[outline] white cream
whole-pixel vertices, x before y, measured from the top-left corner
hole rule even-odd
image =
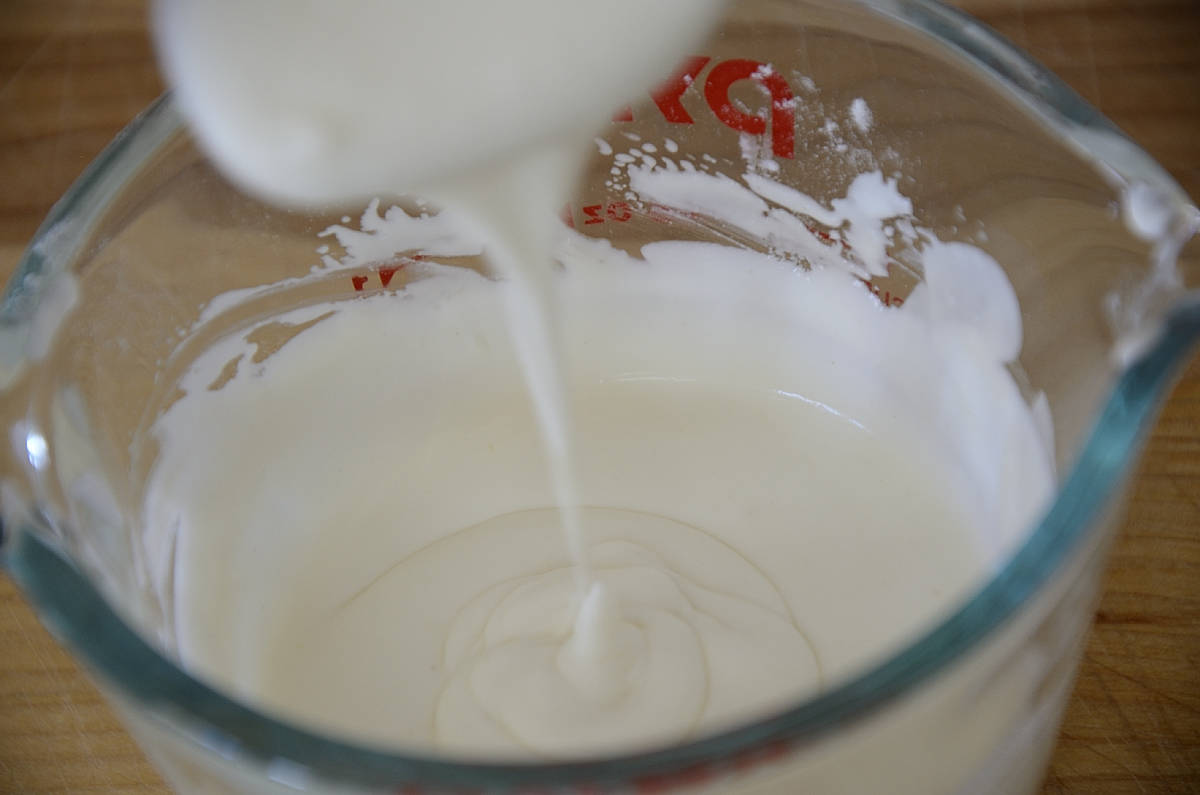
[[[288,4],[262,0],[246,3],[160,2],[158,24],[167,70],[200,137],[234,178],[263,197],[306,206],[419,187],[454,215],[384,220],[364,247],[485,250],[504,281],[438,265],[399,293],[293,311],[269,322],[306,328],[264,362],[255,362],[248,330],[203,353],[181,385],[186,394],[156,424],[161,451],[147,489],[145,518],[154,577],[174,613],[178,652],[191,668],[287,717],[375,743],[468,755],[547,758],[638,749],[679,740],[801,699],[879,659],[960,601],[1011,549],[1048,496],[1053,478],[1037,424],[1005,367],[1021,346],[1016,301],[980,304],[981,285],[1012,295],[1000,267],[969,246],[924,241],[927,280],[900,310],[884,308],[856,278],[884,274],[887,247],[911,229],[911,204],[879,173],[864,174],[828,206],[759,174],[730,178],[652,168],[654,147],[645,145],[629,184],[643,199],[722,218],[768,246],[770,255],[701,243],[652,243],[637,260],[574,236],[558,248],[563,273],[548,268],[553,222],[591,133],[606,113],[672,64],[711,22],[717,3],[620,3],[597,16],[585,5],[533,0],[515,4]],[[808,230],[805,218],[841,229],[850,260]],[[866,105],[853,111],[860,129],[871,124]]]
[[[442,198],[459,176],[480,187],[480,172],[526,158],[552,158],[554,150],[568,148],[567,166],[617,109],[664,77],[715,23],[724,3],[717,0],[612,0],[601,7],[575,0],[510,0],[498,4],[475,0],[293,2],[287,0],[157,0],[153,21],[163,69],[199,140],[233,178],[253,193],[289,205],[323,205],[416,190]]]
[[[491,265],[519,288],[508,292],[508,330],[518,342],[519,360],[538,418],[564,531],[574,554],[580,588],[590,582],[572,469],[572,423],[564,400],[555,306],[547,276],[555,212],[568,199],[590,136],[621,102],[651,86],[715,24],[723,0],[618,0],[598,10],[585,3],[556,0],[397,2],[292,3],[285,0],[222,2],[163,0],[156,5],[155,24],[163,67],[198,138],[230,176],[248,190],[275,203],[309,206],[361,200],[373,195],[416,190],[459,213],[460,222],[487,246]]]
[[[711,244],[662,242],[645,247],[642,262],[572,234],[559,248],[566,270],[556,278],[592,581],[581,601],[555,511],[546,464],[506,327],[504,293],[514,287],[463,269],[431,265],[402,291],[296,310],[271,323],[313,324],[260,364],[252,364],[251,329],[207,350],[181,384],[186,393],[158,422],[161,455],[148,489],[146,526],[160,535],[159,584],[173,601],[179,654],[201,673],[288,717],[359,739],[458,754],[542,758],[641,748],[694,736],[816,693],[897,647],[966,596],[1019,539],[1053,484],[1047,455],[1035,422],[988,336],[952,332],[963,320],[913,299],[901,309],[885,309],[846,268],[803,269],[781,258]],[[955,245],[932,244],[927,259],[962,254]],[[393,217],[398,250],[414,219]],[[216,391],[207,387],[236,360],[236,375]],[[699,174],[694,190],[729,186]],[[998,267],[973,250],[979,269]]]

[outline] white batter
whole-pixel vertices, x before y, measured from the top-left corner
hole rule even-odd
[[[162,4],[159,23],[169,69],[202,138],[237,179],[262,194],[300,204],[341,200],[399,186],[420,188],[458,210],[463,236],[484,242],[505,281],[440,266],[399,293],[299,310],[271,322],[309,326],[263,363],[240,335],[205,353],[181,385],[186,394],[156,424],[162,452],[148,487],[145,516],[155,578],[174,611],[178,652],[189,667],[285,716],[360,739],[459,754],[543,758],[637,749],[682,739],[806,696],[887,653],[962,599],[1012,547],[1049,494],[1053,480],[1043,436],[1005,367],[1020,349],[1020,319],[1002,271],[982,253],[963,245],[933,243],[925,250],[926,284],[899,310],[885,309],[852,274],[877,272],[885,247],[884,223],[911,209],[892,183],[870,174],[830,207],[757,176],[736,184],[699,174],[644,172],[632,184],[643,197],[713,214],[773,239],[806,245],[798,219],[753,210],[764,199],[835,225],[845,223],[860,261],[804,271],[784,259],[706,244],[655,243],[636,260],[575,237],[558,248],[563,272],[548,268],[552,213],[569,187],[578,136],[632,91],[630,79],[664,72],[707,26],[714,4],[625,2],[599,16],[568,2],[480,3],[309,5],[274,20],[279,2]],[[464,32],[463,13],[480,14],[483,24]]]

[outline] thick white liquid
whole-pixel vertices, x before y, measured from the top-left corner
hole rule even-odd
[[[169,66],[201,137],[237,179],[267,197],[302,204],[338,201],[400,186],[417,189],[457,210],[467,235],[483,242],[504,282],[443,268],[398,294],[293,312],[275,322],[318,322],[254,367],[244,338],[230,338],[204,355],[182,385],[187,393],[157,424],[162,451],[147,492],[146,521],[163,596],[174,605],[176,642],[187,665],[287,717],[375,743],[477,756],[552,758],[639,749],[675,741],[801,699],[892,650],[964,597],[1015,542],[1047,495],[1052,480],[1040,434],[1004,365],[1020,348],[1019,313],[1002,301],[992,324],[973,331],[962,313],[975,283],[1004,273],[970,252],[935,243],[927,249],[927,285],[902,312],[886,310],[843,268],[805,272],[773,257],[705,244],[659,244],[635,261],[576,239],[559,251],[565,274],[549,267],[554,210],[568,194],[580,135],[634,89],[628,82],[674,62],[706,24],[715,5],[629,3],[594,20],[582,5],[526,2],[545,24],[511,56],[522,21],[504,10],[488,25],[461,28],[462,3],[399,4],[381,16],[318,5],[280,25],[262,26],[280,4],[164,3],[160,21]],[[904,214],[905,202],[879,178],[831,209],[759,177],[748,188],[813,218],[850,221],[849,239],[863,255],[883,256],[883,217]],[[661,175],[636,188],[652,198],[720,215],[729,192],[685,174]],[[402,103],[379,100],[392,86],[376,54],[385,44],[414,70],[440,63]],[[350,30],[296,65],[275,56],[345,17]],[[417,5],[434,24],[403,48],[377,37],[412,20]],[[477,78],[501,60],[517,71],[498,86]],[[955,256],[971,265],[973,278],[937,280]],[[550,118],[530,115],[557,91],[567,99]],[[331,85],[329,56],[337,73],[369,75],[361,84]],[[614,40],[636,56],[607,69]],[[236,43],[247,31],[273,39],[274,48]],[[580,49],[563,32],[591,25]],[[582,95],[572,79],[604,75]],[[232,365],[237,374],[219,389],[208,389]],[[205,43],[232,38],[218,58]]]
[[[884,308],[844,271],[806,272],[764,255],[700,244],[661,244],[636,262],[594,243],[574,239],[563,254],[568,268],[556,281],[563,309],[567,383],[579,448],[578,479],[593,587],[580,601],[537,429],[506,329],[503,293],[512,286],[454,268],[438,268],[400,292],[296,311],[277,320],[298,324],[333,311],[259,365],[250,364],[251,344],[236,336],[206,352],[182,385],[187,392],[158,423],[162,453],[149,488],[146,523],[166,538],[160,578],[174,602],[179,653],[194,669],[279,713],[325,729],[390,745],[466,754],[549,758],[660,745],[778,707],[849,675],[911,637],[977,585],[1024,527],[994,528],[986,519],[1002,507],[1032,515],[1050,482],[1039,437],[1011,379],[998,362],[955,373],[941,359],[971,352],[923,348],[929,326],[917,316]],[[980,472],[945,429],[948,398],[991,410],[994,455]],[[1001,485],[994,505],[974,489],[978,477]],[[238,355],[237,375],[217,390],[207,389]],[[575,616],[581,606],[590,635],[580,637]],[[1026,481],[999,483],[1015,471]]]
[[[162,64],[200,140],[227,172],[249,190],[277,203],[306,206],[361,200],[373,195],[415,190],[455,210],[477,239],[485,241],[493,268],[510,280],[508,333],[516,340],[520,366],[540,422],[554,492],[581,591],[591,584],[573,471],[572,424],[564,394],[554,298],[550,295],[551,243],[557,209],[568,199],[591,134],[615,107],[659,79],[715,24],[724,0],[615,0],[598,12],[589,4],[559,0],[396,2],[381,5],[367,0],[299,5],[279,0],[245,0],[235,3],[162,0],[155,9]]]

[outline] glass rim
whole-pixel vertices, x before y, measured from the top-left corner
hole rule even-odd
[[[0,528],[2,560],[50,630],[126,700],[182,730],[183,736],[226,757],[243,758],[265,765],[281,761],[320,780],[369,787],[423,786],[445,788],[611,786],[693,780],[697,773],[712,773],[775,757],[795,747],[834,734],[904,696],[964,656],[1030,600],[1089,535],[1116,494],[1176,373],[1200,335],[1200,302],[1176,307],[1153,344],[1120,374],[1071,470],[1063,478],[1055,500],[1021,547],[990,580],[938,624],[883,661],[826,692],[743,725],[658,750],[555,763],[496,763],[386,750],[326,736],[266,715],[194,678],[140,637],[112,608],[94,585],[34,527]],[[972,17],[933,0],[857,0],[860,4],[930,37],[977,68],[990,84],[1006,89],[1027,109],[1058,131],[1062,140],[1122,184],[1146,181],[1191,217],[1200,217],[1180,187],[1149,156],[1053,74]],[[0,306],[0,331],[24,325],[38,297],[23,286],[70,260],[88,225],[137,168],[183,125],[167,94],[134,119],[90,166],[49,213],[20,262]],[[1097,134],[1114,145],[1096,152]],[[57,235],[65,224],[72,234]]]

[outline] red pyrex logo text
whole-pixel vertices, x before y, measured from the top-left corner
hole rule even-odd
[[[754,135],[764,135],[770,129],[772,152],[776,157],[790,159],[794,156],[795,133],[795,97],[788,82],[768,64],[750,59],[729,59],[714,63],[703,82],[703,96],[708,106],[719,121],[734,130]],[[668,122],[680,124],[694,124],[695,120],[682,103],[682,98],[712,60],[706,56],[693,56],[685,61],[669,80],[650,93],[653,101]],[[769,113],[758,114],[748,113],[735,105],[730,96],[732,85],[743,80],[751,80],[760,85],[770,97]],[[613,116],[613,121],[633,121],[632,109],[626,107]]]

